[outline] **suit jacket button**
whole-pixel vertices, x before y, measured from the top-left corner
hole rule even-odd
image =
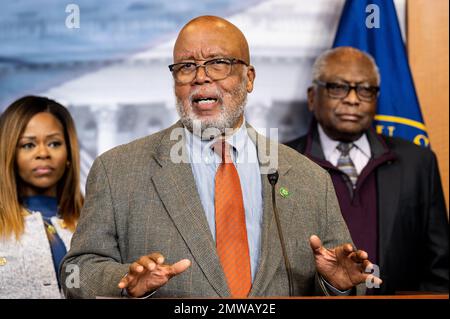
[[[7,261],[6,257],[0,257],[0,266],[2,266],[6,265]]]

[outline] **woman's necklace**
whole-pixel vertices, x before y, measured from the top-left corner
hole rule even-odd
[[[47,231],[52,235],[56,234],[56,230],[54,226],[50,223],[45,220],[45,218],[43,218],[44,224],[46,228]]]
[[[45,217],[43,216],[42,215],[42,220],[43,220],[46,231],[49,235],[53,235],[52,236],[56,234],[56,230],[54,226],[50,223],[52,222],[47,221]],[[26,211],[30,214],[34,214],[36,212],[29,210],[27,207]]]

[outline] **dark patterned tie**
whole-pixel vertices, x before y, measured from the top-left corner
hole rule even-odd
[[[354,147],[354,143],[347,143],[341,142],[337,147],[341,154],[338,160],[337,165],[338,169],[344,173],[348,176],[349,183],[347,183],[352,194],[354,188],[355,188],[358,176],[356,169],[353,162],[350,157],[349,152]]]

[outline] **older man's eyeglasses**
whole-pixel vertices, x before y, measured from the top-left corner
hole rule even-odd
[[[370,102],[376,98],[379,91],[379,86],[370,86],[359,84],[353,86],[346,83],[325,82],[318,80],[314,80],[314,83],[322,87],[326,88],[329,98],[340,99],[346,98],[351,90],[355,90],[356,93],[359,99],[363,101]]]
[[[168,66],[176,82],[182,84],[186,84],[192,82],[196,75],[198,67],[199,68],[204,66],[206,75],[213,80],[221,80],[227,78],[231,74],[233,65],[236,64],[243,64],[247,66],[249,65],[241,60],[233,58],[217,58],[215,59],[207,60],[202,64],[198,64],[194,62],[184,62],[172,64]]]

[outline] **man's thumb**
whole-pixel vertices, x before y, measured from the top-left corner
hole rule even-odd
[[[315,235],[312,235],[309,240],[310,242],[310,246],[314,253],[314,254],[318,254],[322,252],[323,249],[325,249],[322,245],[322,243],[319,237]]]
[[[191,263],[191,261],[187,259],[182,259],[184,260],[181,260],[171,266],[172,270],[172,276],[177,275],[183,272],[188,268],[190,267]]]

